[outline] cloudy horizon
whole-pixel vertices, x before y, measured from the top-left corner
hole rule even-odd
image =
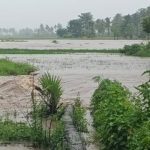
[[[12,0],[14,1],[6,0],[0,0],[0,11],[1,9],[0,17],[1,19],[0,24],[0,28],[4,27],[7,28],[14,27],[18,29],[26,27],[36,28],[37,27],[42,23],[43,24],[48,24],[49,26],[53,26],[58,23],[60,23],[64,25],[65,26],[69,20],[73,19],[78,17],[79,14],[86,12],[90,12],[94,15],[94,19],[100,18],[113,17],[115,14],[120,13],[123,15],[131,14],[135,13],[138,9],[143,8],[150,6],[150,0],[121,0],[123,1],[117,0],[60,0],[52,0],[43,0],[45,1],[39,0]]]

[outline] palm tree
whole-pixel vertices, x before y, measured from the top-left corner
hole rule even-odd
[[[61,81],[59,77],[52,75],[48,74],[50,73],[45,73],[39,80],[41,87],[42,88],[36,87],[35,87],[40,93],[43,100],[46,105],[47,110],[46,110],[49,114],[53,114],[57,113],[58,105],[60,99],[62,94]]]

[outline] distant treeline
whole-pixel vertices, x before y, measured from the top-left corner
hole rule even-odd
[[[27,39],[25,38],[30,39],[34,39],[49,38],[56,38],[56,35],[57,25],[53,27],[50,27],[47,25],[44,26],[42,23],[39,27],[39,28],[34,29],[28,28],[24,28],[19,30],[19,31],[14,28],[10,28],[8,29],[4,28],[0,28],[0,37],[1,39],[10,38],[20,38]],[[58,23],[58,28],[60,28],[59,25]]]
[[[98,19],[95,21],[94,22],[93,16],[90,12],[86,13],[83,13],[77,17],[79,18],[77,19],[70,20],[66,28],[61,28],[57,30],[57,35],[61,37],[65,37],[82,38],[101,38],[110,37],[116,39],[140,39],[148,37],[146,32],[144,32],[143,25],[143,19],[146,17],[150,17],[150,7],[147,8],[138,10],[135,14],[123,16],[120,14],[116,14],[113,19],[108,17],[104,19]],[[149,28],[150,30],[150,25]]]
[[[93,15],[89,12],[80,14],[77,19],[74,19],[69,21],[67,26],[63,27],[60,23],[56,25],[53,27],[49,27],[48,25],[44,25],[42,24],[36,29],[27,28],[21,29],[18,31],[13,28],[8,29],[4,28],[0,28],[0,38],[25,38],[30,39],[56,38],[86,38],[113,39],[146,39],[148,36],[148,32],[143,29],[143,19],[146,17],[150,17],[150,7],[147,8],[138,10],[135,14],[123,16],[121,14],[117,14],[112,18],[106,17],[108,18],[103,19],[99,19],[93,20]],[[148,23],[148,30],[150,30],[150,27]]]

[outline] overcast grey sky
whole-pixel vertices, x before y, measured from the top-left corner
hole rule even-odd
[[[0,0],[0,27],[14,27],[18,28],[27,27],[38,27],[40,23],[47,24],[51,26],[52,26],[60,22],[64,25],[71,19],[77,18],[77,17],[80,13],[87,12],[91,12],[96,20],[96,18],[99,18],[112,17],[117,13],[122,13],[123,15],[130,14],[134,13],[136,11],[140,8],[144,8],[150,6],[150,0]]]

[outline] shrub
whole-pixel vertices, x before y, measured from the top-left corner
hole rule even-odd
[[[130,141],[129,146],[129,150],[149,150],[150,148],[150,121],[146,121],[148,122],[144,122],[142,126],[136,130],[131,140]]]
[[[139,102],[139,104],[138,102],[139,106],[145,115],[145,116],[149,118],[150,116],[150,80],[148,80],[148,81],[142,84],[135,88],[138,90],[138,98],[135,100]],[[146,71],[142,74],[144,75],[145,74],[149,74],[149,78],[150,76],[150,71]]]
[[[150,57],[150,43],[146,44],[138,44],[128,45],[124,46],[124,48],[120,50],[121,52],[127,55],[139,56],[144,57]]]
[[[123,50],[121,51],[123,52],[127,55],[133,55],[140,51],[141,51],[142,47],[142,45],[138,44],[132,44],[134,45],[129,46],[131,45],[125,45]]]
[[[111,81],[107,79],[101,82],[99,86],[96,90],[93,95],[91,104],[92,108],[92,112],[93,116],[94,126],[96,129],[96,131],[99,135],[99,142],[102,142],[104,145],[104,149],[109,150],[123,150],[128,149],[128,142],[131,138],[134,132],[133,124],[136,128],[141,120],[139,118],[140,111],[129,101],[129,97],[130,95],[129,91],[118,82],[116,81]]]

